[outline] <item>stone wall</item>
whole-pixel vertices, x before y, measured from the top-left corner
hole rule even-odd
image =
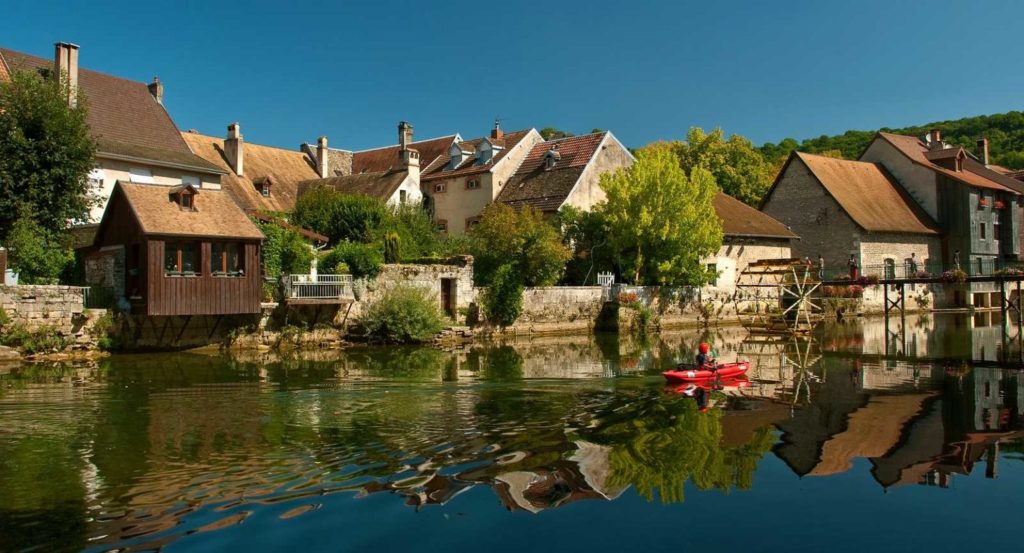
[[[594,329],[604,304],[605,293],[602,287],[593,286],[589,287],[543,287],[525,288],[523,298],[523,311],[513,327],[516,332],[535,333],[581,331],[588,331]]]
[[[386,291],[397,286],[409,286],[423,289],[434,295],[442,309],[442,287],[447,279],[454,279],[454,293],[456,309],[464,313],[456,313],[457,322],[465,322],[465,312],[476,299],[476,292],[473,286],[473,261],[471,256],[461,256],[444,263],[428,264],[389,264],[382,267],[380,273],[374,279],[359,279],[354,284],[355,301],[349,309],[344,309],[340,312],[345,318],[344,324],[349,324],[358,319],[368,306],[382,297]]]
[[[44,327],[54,327],[65,337],[77,343],[87,343],[91,341],[88,332],[92,321],[105,312],[101,310],[87,311],[84,306],[84,290],[79,287],[54,285],[23,285],[19,286],[0,286],[0,306],[15,324],[21,324],[30,329],[36,329]]]
[[[101,286],[109,290],[115,299],[125,295],[125,253],[123,245],[109,248],[105,248],[87,255],[84,261],[85,282],[90,285]]]

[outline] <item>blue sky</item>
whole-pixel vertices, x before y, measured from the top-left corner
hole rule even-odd
[[[139,2],[34,1],[0,0],[0,45],[50,58],[55,40],[78,42],[84,67],[146,82],[157,74],[166,85],[166,103],[179,127],[222,136],[228,123],[238,120],[248,141],[292,148],[324,134],[336,148],[360,149],[394,142],[399,119],[414,123],[417,139],[458,132],[467,137],[485,135],[497,115],[508,129],[553,126],[581,134],[596,127],[611,129],[629,146],[682,137],[689,126],[715,127],[748,136],[756,143],[886,126],[893,127],[1024,108],[1024,51],[1019,38],[1024,2],[1006,1],[703,1],[411,2],[369,1],[267,2],[191,1]]]

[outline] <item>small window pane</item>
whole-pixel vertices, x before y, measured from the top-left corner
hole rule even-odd
[[[182,177],[182,184],[188,186],[188,185],[192,186],[196,188],[200,188],[201,184],[199,177],[186,175]]]
[[[130,180],[132,183],[155,184],[155,181],[150,170],[146,168],[129,168]]]

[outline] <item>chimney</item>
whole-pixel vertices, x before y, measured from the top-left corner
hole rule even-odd
[[[500,127],[500,119],[496,118],[494,123],[494,127],[490,135],[492,139],[499,139],[503,138],[504,134]]]
[[[162,104],[164,88],[163,84],[160,82],[157,76],[154,76],[153,81],[148,86],[149,91],[159,104],[163,105]]]
[[[401,150],[407,150],[413,141],[413,129],[412,125],[405,121],[401,121],[398,126],[399,138],[399,145]]]
[[[55,43],[55,64],[54,69],[57,76],[62,80],[66,77],[68,85],[68,105],[73,108],[77,106],[78,72],[78,64],[79,46],[71,43],[61,42]]]
[[[317,170],[321,178],[326,178],[330,176],[329,163],[329,158],[328,141],[326,136],[322,136],[318,138],[317,149],[317,154],[316,158],[317,162]]]
[[[976,147],[976,155],[983,164],[987,166],[989,165],[989,143],[987,138],[982,138],[977,140]]]
[[[928,137],[928,144],[930,150],[938,150],[943,148],[942,138],[941,131],[937,129],[929,130]]]
[[[227,126],[228,134],[224,144],[224,153],[230,166],[236,175],[240,176],[244,176],[243,163],[244,165],[243,137],[240,131],[240,124],[236,122]]]

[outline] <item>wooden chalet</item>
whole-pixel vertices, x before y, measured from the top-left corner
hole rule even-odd
[[[261,297],[260,248],[264,235],[226,192],[201,190],[189,185],[174,187],[132,184],[119,181],[115,186],[90,250],[86,255],[86,277],[90,284],[108,286],[123,306],[129,305],[133,314],[151,316],[236,315],[260,313]]]

